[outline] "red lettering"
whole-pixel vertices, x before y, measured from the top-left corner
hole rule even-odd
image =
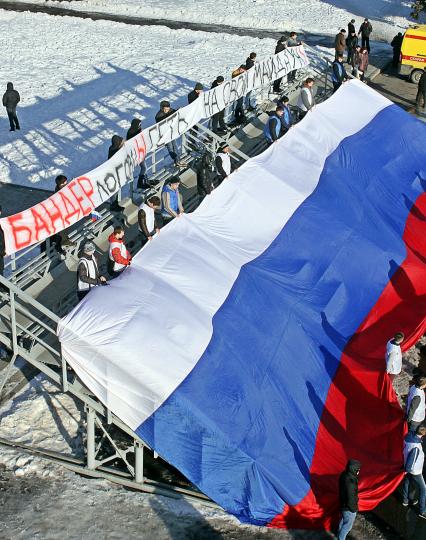
[[[35,235],[37,242],[51,235],[51,230],[47,221],[38,213],[36,209],[38,207],[34,207],[30,209],[34,219]],[[40,232],[44,230],[48,233],[40,237]]]
[[[82,190],[86,196],[90,201],[91,205],[91,209],[95,207],[95,205],[93,201],[92,196],[94,192],[93,186],[91,181],[88,177],[84,176],[83,176],[76,178],[76,182],[78,182]]]
[[[68,224],[69,225],[71,221],[71,218],[76,215],[79,216],[81,211],[79,207],[75,207],[72,203],[70,199],[62,192],[68,189],[69,185],[64,188],[58,192],[58,193],[61,198],[65,208],[66,212],[68,212],[64,217]],[[73,220],[73,222],[77,221],[78,220]],[[70,192],[74,195],[72,191]]]
[[[139,135],[135,137],[134,141],[135,141],[138,162],[140,163],[145,159],[146,153],[146,145],[143,133],[140,133]]]
[[[85,208],[82,202],[85,201],[85,196],[81,194],[81,188],[79,184],[77,184],[75,180],[68,184],[68,186],[79,206],[84,217],[86,215],[91,211],[92,207],[90,206]],[[84,195],[84,190],[83,193]]]
[[[61,210],[57,205],[54,199],[59,197],[56,194],[55,195],[45,200],[44,202],[40,203],[48,215],[50,219],[51,223],[51,228],[55,231],[63,229],[65,225]],[[55,226],[55,222],[59,220],[60,220],[62,226],[58,227]],[[49,202],[54,208],[49,209],[48,204]]]
[[[22,220],[25,221],[24,215],[22,212],[6,218],[11,228],[13,234],[15,246],[15,250],[12,251],[17,251],[31,244],[32,230],[29,226],[23,225],[18,225],[14,224]],[[26,236],[22,237],[23,233]]]

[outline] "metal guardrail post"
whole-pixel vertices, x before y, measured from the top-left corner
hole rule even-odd
[[[68,392],[68,384],[67,369],[67,365],[66,361],[63,356],[61,350],[61,359],[62,379],[62,386],[63,392]]]
[[[13,353],[9,363],[1,381],[0,386],[0,397],[7,381],[8,380],[18,355],[17,331],[16,318],[16,313],[15,296],[13,291],[9,290],[10,296],[11,322],[12,344],[12,349]]]
[[[135,480],[138,483],[143,483],[144,481],[143,469],[144,461],[144,446],[139,443],[140,442],[135,441],[134,447],[135,451],[135,466],[134,470]]]
[[[96,467],[95,436],[95,411],[90,407],[86,407],[87,423],[87,439],[86,443],[87,457],[87,468],[93,471]]]
[[[154,149],[151,154],[152,158],[151,157],[152,165],[152,173],[156,173],[157,170],[156,165],[157,165],[156,160],[156,149]]]

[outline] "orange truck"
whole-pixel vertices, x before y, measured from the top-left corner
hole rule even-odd
[[[399,73],[406,76],[414,83],[418,83],[425,67],[426,67],[426,25],[416,25],[407,29],[404,36],[401,48],[401,54],[399,66]]]

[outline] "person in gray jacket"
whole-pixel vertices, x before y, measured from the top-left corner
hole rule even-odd
[[[295,32],[291,32],[289,38],[286,43],[287,47],[287,48],[294,47],[301,45],[301,43],[297,38],[297,33]],[[294,71],[289,72],[287,76],[287,80],[289,84],[293,83],[295,81],[297,70],[292,70]]]
[[[6,110],[9,119],[10,125],[10,131],[15,131],[15,129],[19,130],[20,126],[19,121],[17,117],[16,110],[17,106],[20,101],[20,96],[17,90],[14,89],[12,82],[7,82],[7,89],[3,96],[2,102]]]
[[[404,468],[406,475],[403,484],[403,506],[408,506],[410,502],[410,484],[412,480],[417,486],[419,493],[419,517],[426,519],[426,484],[423,475],[424,457],[424,453],[422,445],[422,440],[426,435],[426,427],[419,425],[415,433],[409,432],[404,439]]]
[[[299,118],[302,120],[308,111],[312,110],[315,105],[315,101],[313,93],[314,79],[310,77],[305,80],[303,87],[302,87],[300,92],[297,104],[299,111]]]

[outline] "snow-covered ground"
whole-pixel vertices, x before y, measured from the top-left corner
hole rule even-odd
[[[89,171],[106,159],[110,138],[115,132],[124,135],[132,118],[139,115],[145,127],[152,124],[161,99],[168,99],[175,105],[186,105],[186,96],[197,80],[209,86],[219,73],[229,78],[232,70],[243,62],[251,51],[256,51],[260,59],[273,54],[274,40],[181,30],[171,30],[165,27],[140,27],[106,21],[95,21],[28,13],[14,13],[0,10],[0,48],[2,59],[0,66],[0,78],[5,86],[7,81],[12,81],[20,93],[22,101],[17,111],[22,127],[21,131],[9,133],[5,109],[0,107],[0,181],[52,189],[54,177],[61,172],[71,178]]]
[[[389,39],[402,28],[406,28],[409,22],[411,0],[235,0],[231,2],[223,0],[74,0],[64,4],[72,9],[124,15],[157,18],[213,24],[223,24],[232,26],[290,31],[291,30],[330,34],[336,33],[341,27],[345,27],[351,18],[355,18],[359,25],[366,16],[370,19],[374,28],[374,39]],[[22,0],[31,3],[58,5],[58,0]]]

